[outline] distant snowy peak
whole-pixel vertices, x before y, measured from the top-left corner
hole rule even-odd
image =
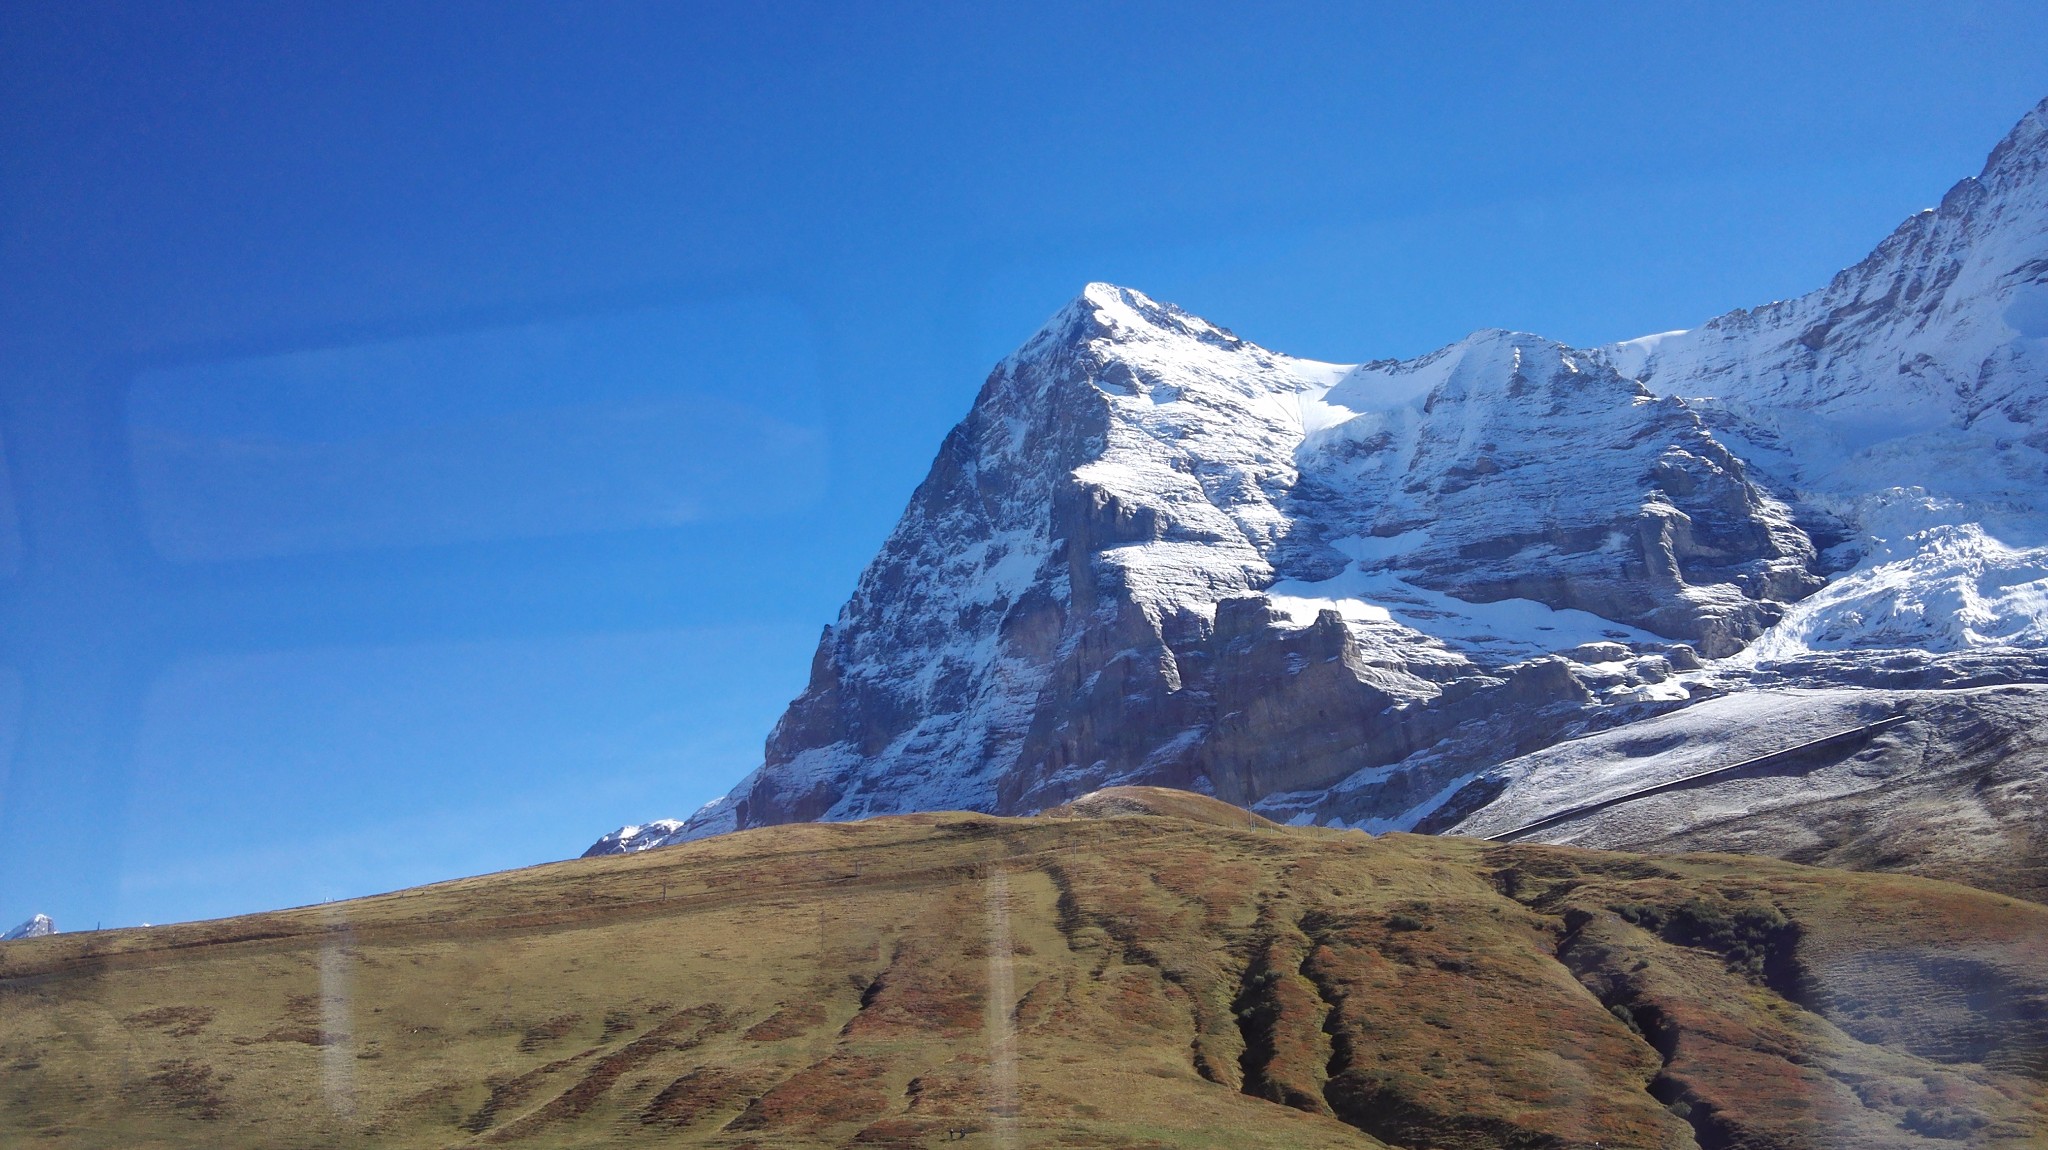
[[[1661,668],[1693,660],[1685,641],[1712,655],[1738,650],[1811,584],[1812,545],[1680,399],[1662,399],[1583,353],[1527,333],[1487,330],[1420,360],[1343,366],[1282,356],[1132,290],[1093,284],[995,370],[814,655],[811,682],[770,735],[764,768],[680,828],[626,828],[591,849],[612,854],[765,823],[939,808],[1033,810],[1103,786],[1139,780],[1212,790],[1237,802],[1337,782],[1363,765],[1385,766],[1496,710],[1582,701],[1588,690],[1558,663],[1530,669],[1530,657],[1595,645],[1603,692],[1654,688],[1628,667],[1636,644]],[[1302,739],[1330,743],[1329,753],[1302,754]],[[1600,468],[1574,465],[1587,450],[1599,452]]]
[[[1044,357],[1049,351],[1086,345],[1100,338],[1122,344],[1175,343],[1186,340],[1225,350],[1259,350],[1228,330],[1170,304],[1155,301],[1136,290],[1102,282],[1088,283],[1080,294],[1059,311],[997,369],[999,374],[1020,364]]]
[[[16,927],[0,935],[0,941],[7,941],[51,935],[57,933],[52,919],[47,915],[38,913]]]
[[[603,837],[584,852],[582,857],[634,853],[669,841],[683,829],[684,822],[674,819],[658,819],[642,825],[629,825]]]

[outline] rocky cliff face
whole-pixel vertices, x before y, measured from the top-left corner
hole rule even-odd
[[[2048,646],[2048,422],[2048,103],[2043,103],[1968,180],[1819,292],[1662,336],[1581,351],[1529,334],[1487,330],[1418,360],[1343,366],[1292,359],[1129,289],[1093,284],[992,373],[816,653],[810,683],[769,737],[763,768],[679,828],[610,836],[596,851],[630,850],[747,826],[940,808],[1029,813],[1115,783],[1188,787],[1285,818],[1381,828],[1416,826],[1505,760],[1787,673],[1853,680],[1858,650],[1909,648],[1934,653]]]

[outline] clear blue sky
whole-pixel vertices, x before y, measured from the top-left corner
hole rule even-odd
[[[686,813],[752,767],[768,726],[804,680],[811,648],[991,365],[1091,279],[1135,285],[1281,350],[1339,361],[1421,353],[1481,326],[1518,327],[1585,344],[1662,330],[1816,286],[1962,177],[2048,88],[2048,9],[2037,3],[1376,6],[1038,3],[1019,5],[8,4],[0,20],[0,921],[47,910],[69,929],[260,910],[568,856],[621,822]]]

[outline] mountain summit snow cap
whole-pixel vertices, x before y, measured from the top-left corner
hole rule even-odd
[[[1139,291],[1104,282],[1092,282],[1045,323],[1040,330],[1004,361],[1004,367],[1032,361],[1058,349],[1085,345],[1098,339],[1116,343],[1151,342],[1161,339],[1188,338],[1231,349],[1246,344],[1238,335],[1169,303],[1158,302]]]
[[[0,936],[0,941],[7,941],[51,935],[57,933],[53,921],[48,915],[39,913]]]
[[[1169,303],[1161,303],[1136,290],[1102,282],[1088,284],[1070,307],[1087,308],[1095,322],[1106,330],[1122,336],[1160,331],[1233,347],[1244,342],[1236,334]]]

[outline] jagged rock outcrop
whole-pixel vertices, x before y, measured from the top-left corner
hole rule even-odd
[[[2048,101],[1993,152],[1985,168],[1818,292],[1661,336],[1582,351],[1531,334],[1487,330],[1419,359],[1338,366],[1287,357],[1129,289],[1093,284],[993,372],[816,652],[809,685],[770,735],[763,767],[675,831],[612,836],[593,851],[630,850],[746,826],[940,808],[1027,813],[1118,783],[1185,787],[1286,818],[1379,827],[1416,826],[1506,760],[1782,675],[1862,674],[1830,655],[1905,648],[1934,659],[2048,645],[2048,212]]]

